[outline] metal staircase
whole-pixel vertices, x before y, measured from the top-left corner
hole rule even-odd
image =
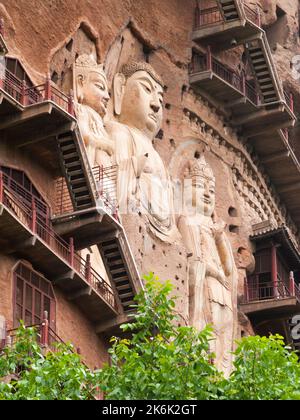
[[[282,89],[279,82],[276,70],[273,64],[273,58],[269,54],[269,49],[267,43],[268,41],[264,39],[264,35],[262,38],[246,44],[246,48],[248,55],[253,71],[255,77],[260,91],[263,104],[270,104],[275,103],[281,100],[283,96]]]
[[[122,308],[125,313],[133,310],[130,306],[134,303],[134,297],[143,286],[131,252],[129,244],[123,229],[109,238],[107,237],[97,245],[106,269],[112,284],[118,295]]]
[[[80,133],[78,127],[74,130],[63,134],[57,137],[60,160],[61,168],[67,183],[68,188],[72,202],[75,211],[85,210],[96,206],[96,201],[98,196],[97,192],[96,183],[93,176],[92,170],[89,163]]]
[[[221,0],[217,3],[219,3],[220,10],[224,18],[224,21],[227,22],[239,19],[239,14],[237,9],[235,0]]]

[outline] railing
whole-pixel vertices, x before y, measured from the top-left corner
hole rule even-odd
[[[284,91],[283,90],[284,94],[284,95],[287,106],[289,107],[292,112],[294,112],[294,101],[293,94],[288,92],[285,89]]]
[[[135,260],[130,247],[128,240],[124,231],[122,230],[119,234],[118,238],[121,249],[123,253],[130,276],[133,281],[134,292],[137,293],[139,292],[139,286],[142,290],[143,284],[136,265]]]
[[[118,219],[117,208],[116,188],[117,174],[117,165],[113,166],[107,167],[98,166],[93,168],[93,175],[96,182],[99,196],[102,200],[107,212],[117,219]],[[70,213],[74,212],[74,208],[71,199],[66,182],[65,178],[59,178],[56,183],[56,201],[55,216],[59,216]]]
[[[25,326],[25,328],[34,328],[36,332],[36,338],[38,343],[41,347],[45,348],[54,352],[57,350],[57,344],[59,343],[66,344],[53,329],[49,326],[48,315],[47,310],[44,313],[44,319],[39,323],[34,324],[29,326]],[[4,342],[2,345],[2,348],[6,346],[13,346],[17,341],[17,334],[18,328],[14,328],[6,331]],[[78,348],[76,352],[81,352]],[[75,349],[70,351],[75,352]]]
[[[218,5],[218,2],[216,0],[216,6],[211,7],[204,9],[199,8],[199,6],[196,7],[195,15],[194,30],[200,29],[201,28],[207,26],[215,25],[223,22],[226,23],[226,19],[224,15],[221,10],[222,10],[221,5]],[[255,10],[253,9],[243,2],[241,2],[243,13],[244,11],[244,17],[259,27],[261,27],[261,18],[259,9]]]
[[[295,296],[300,304],[300,290],[298,285],[297,285],[294,280],[291,276],[289,284],[283,281],[279,281],[275,284],[272,282],[267,282],[259,284],[249,284],[246,278],[245,280],[244,303],[248,303],[267,300],[276,300]]]
[[[4,36],[4,22],[3,18],[0,18],[0,34],[3,38]]]
[[[69,244],[61,238],[40,216],[37,212],[34,199],[32,199],[32,206],[28,206],[10,185],[5,179],[10,177],[0,171],[0,202],[5,206],[29,229],[36,235],[53,251],[78,273],[84,280],[92,286],[94,290],[112,306],[116,308],[116,304],[111,286],[97,273],[91,268],[89,258],[85,262],[79,254],[74,251],[74,246],[72,238]],[[92,276],[88,273],[92,272]]]
[[[250,82],[246,80],[244,75],[240,76],[234,70],[229,68],[225,66],[214,58],[211,53],[209,46],[206,54],[194,53],[193,55],[192,62],[190,68],[190,74],[194,74],[206,71],[210,71],[216,74],[220,78],[237,90],[243,95],[247,97],[253,103],[258,106],[260,103],[260,97],[258,93],[255,89],[256,88],[251,86]]]
[[[220,23],[224,21],[224,19],[222,15],[218,6],[213,7],[202,10],[200,10],[198,6],[196,9],[195,16],[194,29],[196,30],[205,26],[208,26]]]
[[[7,69],[5,69],[2,80],[0,77],[0,88],[1,88],[23,106],[31,105],[46,101],[52,101],[65,111],[74,116],[74,109],[72,97],[66,95],[54,86],[50,80],[48,80],[43,84],[37,86],[27,87],[26,82],[19,79],[11,72]]]
[[[41,200],[30,193],[25,188],[12,178],[7,175],[3,172],[3,181],[6,186],[18,196],[19,196],[23,204],[27,205],[28,209],[34,205],[39,216],[48,220],[50,211],[46,203]]]
[[[243,7],[246,18],[259,27],[261,27],[261,18],[259,9],[258,6],[256,11],[243,2],[242,3],[242,7]]]

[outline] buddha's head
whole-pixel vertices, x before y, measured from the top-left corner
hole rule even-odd
[[[107,79],[102,65],[98,65],[94,58],[88,55],[82,55],[77,58],[75,65],[76,97],[78,103],[88,106],[93,109],[103,118],[106,114],[108,102],[110,97],[108,87]]]
[[[132,62],[123,66],[120,73],[116,74],[113,85],[114,105],[115,114],[120,122],[134,128],[138,129],[150,139],[153,139],[161,128],[163,113],[163,83],[152,67],[148,63],[140,62]]]
[[[185,192],[186,202],[199,213],[205,216],[210,217],[212,216],[215,208],[215,180],[213,172],[211,168],[205,160],[203,154],[199,159],[195,159],[190,165],[185,176],[189,181],[189,183],[185,183],[187,189]]]

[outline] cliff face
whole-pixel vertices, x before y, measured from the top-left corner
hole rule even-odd
[[[183,180],[187,163],[195,158],[195,153],[204,153],[216,179],[216,215],[227,224],[225,232],[231,244],[238,276],[237,295],[233,305],[235,338],[252,331],[250,323],[237,309],[237,303],[244,291],[244,278],[254,270],[253,245],[249,239],[252,232],[252,225],[271,220],[278,224],[286,224],[285,212],[252,149],[239,129],[231,125],[229,116],[219,104],[190,87],[188,67],[191,60],[193,44],[191,38],[196,4],[195,0],[72,0],[2,0],[0,4],[0,15],[4,18],[6,39],[10,56],[18,58],[35,83],[41,83],[48,74],[64,89],[72,88],[67,75],[78,55],[87,52],[95,56],[99,62],[104,63],[111,88],[113,75],[131,58],[149,62],[164,81],[164,119],[160,134],[153,143],[173,178]],[[188,321],[189,280],[188,275],[190,264],[187,256],[188,252],[182,240],[174,244],[165,243],[149,233],[148,225],[140,216],[124,217],[123,221],[140,273],[154,271],[163,279],[171,279],[175,286],[174,293],[179,296],[178,307],[183,323]],[[262,22],[267,35],[279,75],[284,85],[293,92],[296,116],[300,111],[299,94],[299,80],[295,75],[295,69],[300,61],[299,35],[298,0],[263,0],[259,2],[248,1],[250,6],[258,6],[262,13]],[[105,354],[104,345],[91,338],[91,332],[78,311],[59,294],[59,331],[89,353],[89,362],[93,363],[96,358],[95,352],[87,349],[92,346]],[[52,189],[55,173],[46,173],[38,161],[38,156],[26,156],[25,160],[17,151],[12,155],[7,142],[1,155],[2,163],[9,164],[12,160],[14,166],[30,174],[52,205],[55,200]],[[242,61],[243,50],[239,47],[219,54],[219,58],[237,69]],[[297,122],[291,133],[291,143],[300,158],[300,147],[297,141],[299,128]],[[8,319],[13,318],[9,307],[10,291],[8,288],[5,300],[0,310]],[[70,323],[76,321],[82,337],[72,335]],[[1,267],[11,267],[13,262],[2,259]],[[298,232],[294,225],[290,222],[295,239]],[[4,268],[0,283],[7,274]],[[179,211],[176,215],[176,223],[181,215]]]

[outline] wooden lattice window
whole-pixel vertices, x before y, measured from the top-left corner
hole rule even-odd
[[[23,320],[26,326],[41,323],[44,317],[44,311],[47,311],[50,326],[55,330],[55,298],[52,284],[40,274],[35,271],[25,264],[20,262],[14,271],[14,325],[16,328],[19,324],[20,320]]]

